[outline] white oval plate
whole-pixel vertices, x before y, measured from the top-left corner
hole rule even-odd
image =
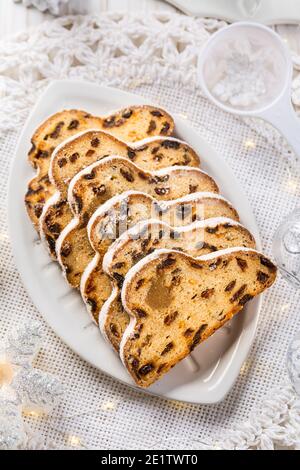
[[[105,373],[129,385],[135,386],[117,356],[101,336],[97,327],[92,323],[78,292],[71,289],[65,281],[57,264],[50,260],[45,248],[40,243],[25,210],[24,200],[27,184],[33,175],[33,171],[27,161],[27,154],[30,147],[30,139],[36,127],[50,115],[64,108],[76,108],[83,109],[95,114],[103,114],[120,107],[148,102],[141,97],[115,89],[82,82],[70,81],[58,81],[49,86],[33,110],[22,132],[11,170],[9,185],[9,227],[15,261],[25,286],[33,302],[56,333],[70,348],[88,362]],[[222,328],[193,352],[193,359],[188,358],[179,364],[161,380],[150,388],[148,392],[168,398],[194,403],[214,403],[222,400],[231,388],[248,353],[255,334],[261,302],[260,297],[249,303],[243,312],[233,319],[230,325]],[[177,137],[186,141],[201,155],[203,169],[212,175],[220,186],[221,193],[232,202],[240,214],[242,223],[250,229],[260,246],[258,227],[248,202],[239,184],[222,158],[183,120],[175,117]]]
[[[187,14],[197,16],[223,19],[227,21],[241,21],[250,20],[260,22],[266,24],[278,24],[293,23],[298,24],[300,20],[300,9],[299,0],[229,0],[166,0],[170,3]]]

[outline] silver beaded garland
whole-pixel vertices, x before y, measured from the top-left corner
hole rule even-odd
[[[61,397],[63,392],[62,387],[57,378],[52,375],[30,367],[26,367],[19,371],[14,378],[12,385],[16,393],[19,400],[22,404],[24,408],[34,410],[50,413]]]
[[[37,411],[47,413],[51,412],[53,408],[58,402],[63,392],[62,386],[56,377],[52,375],[33,368],[32,361],[37,353],[42,341],[42,327],[40,323],[31,321],[21,326],[16,328],[8,334],[5,345],[1,350],[1,355],[6,361],[12,365],[14,373],[11,383],[7,383],[0,388],[0,450],[6,450],[17,449],[21,447],[26,438],[26,434],[22,417],[22,410]]]
[[[30,321],[16,328],[9,333],[7,337],[6,348],[6,354],[8,359],[14,364],[19,365],[29,363],[33,360],[39,349],[41,345],[43,335],[42,334],[42,327],[40,323],[35,321]]]

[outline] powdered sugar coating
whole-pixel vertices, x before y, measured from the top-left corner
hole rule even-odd
[[[180,255],[192,260],[201,260],[203,261],[212,260],[221,256],[234,253],[245,252],[258,253],[256,254],[262,255],[260,252],[254,249],[243,247],[232,247],[204,255],[195,258],[187,254],[175,250],[163,249],[159,249],[141,260],[129,270],[126,276],[122,287],[121,294],[122,303],[124,308],[129,315],[130,319],[130,322],[123,335],[120,345],[120,357],[125,367],[127,368],[124,356],[124,348],[127,341],[134,330],[137,319],[128,307],[126,301],[128,285],[130,284],[135,276],[144,266],[153,261],[160,258],[164,254],[180,253]]]
[[[56,251],[57,259],[62,269],[65,276],[66,278],[65,268],[61,255],[61,250],[65,239],[69,234],[72,230],[76,229],[80,223],[80,219],[78,217],[74,217],[61,232],[56,242]]]
[[[117,296],[119,293],[119,289],[114,286],[113,287],[112,291],[108,299],[106,300],[101,309],[101,313],[99,316],[99,328],[101,333],[104,338],[110,345],[114,351],[115,351],[106,333],[106,329],[105,326],[107,317],[111,304],[116,300]]]
[[[47,243],[43,229],[43,224],[49,208],[59,202],[60,198],[60,192],[56,191],[46,202],[43,207],[42,213],[39,219],[39,233],[41,241],[43,242],[49,253],[51,257],[51,255],[48,243]]]
[[[191,232],[192,231],[208,227],[212,228],[218,225],[223,224],[229,224],[232,226],[238,226],[244,228],[240,223],[229,218],[225,217],[216,217],[193,222],[189,225],[177,227],[173,227],[166,223],[162,221],[158,221],[157,219],[148,219],[148,220],[139,222],[131,228],[125,232],[111,245],[104,256],[103,261],[103,268],[104,272],[110,274],[110,267],[114,256],[116,252],[122,245],[124,246],[128,240],[132,238],[140,232],[145,228],[154,225],[164,227],[169,231],[173,230],[179,233]]]
[[[76,184],[87,174],[91,173],[94,168],[100,167],[103,165],[118,163],[122,162],[131,166],[136,169],[137,173],[142,169],[129,160],[123,157],[116,155],[112,155],[95,162],[90,165],[86,167],[75,175],[72,179],[69,185],[68,190],[68,201],[72,209],[75,202],[74,191]],[[173,165],[175,166],[163,168],[159,170],[154,171],[142,170],[146,174],[153,176],[160,176],[169,175],[175,172],[181,172],[185,173],[192,172],[202,174],[208,177],[212,181],[212,177],[205,172],[196,167],[192,167]]]
[[[84,302],[88,312],[94,323],[97,324],[97,323],[93,314],[92,314],[90,305],[86,302],[86,299],[84,294],[85,288],[86,283],[92,271],[96,268],[99,261],[99,255],[97,252],[85,269],[80,282],[80,291]]]
[[[102,216],[107,212],[113,209],[116,204],[124,202],[131,196],[135,195],[148,198],[152,203],[158,202],[158,200],[146,193],[140,191],[130,190],[121,194],[114,196],[99,207],[92,215],[89,220],[87,228],[89,237],[91,244],[92,244],[90,236],[93,226],[97,219],[97,218]],[[232,208],[234,208],[229,201],[221,195],[216,193],[208,192],[196,192],[182,197],[177,199],[166,201],[159,201],[160,206],[166,208],[170,208],[173,206],[182,204],[203,199],[205,198],[221,200],[225,202]]]

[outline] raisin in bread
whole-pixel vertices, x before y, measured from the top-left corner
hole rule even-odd
[[[72,218],[71,212],[66,200],[69,181],[81,170],[92,163],[108,156],[116,154],[129,159],[144,169],[155,170],[169,166],[177,165],[199,167],[200,163],[199,157],[189,145],[177,139],[160,137],[150,138],[129,146],[115,137],[101,131],[93,131],[89,130],[74,137],[60,145],[55,151],[52,158],[49,171],[50,179],[57,191],[47,203],[40,218],[41,237],[45,240],[51,255],[55,259],[55,243],[63,228],[69,223]]]
[[[272,285],[276,277],[276,268],[272,262],[258,251],[237,247],[216,252],[197,258],[178,252],[166,250],[160,250],[145,258],[128,272],[122,290],[122,302],[131,318],[130,324],[124,333],[120,348],[122,361],[136,383],[142,387],[148,387],[186,356],[201,342],[205,340],[243,308],[246,303]]]
[[[218,192],[218,187],[212,178],[197,168],[176,166],[152,172],[144,170],[125,158],[117,157],[108,157],[91,165],[77,174],[70,183],[69,189],[68,200],[73,211],[75,217],[62,232],[57,242],[57,255],[68,282],[74,287],[79,287],[82,274],[93,257],[94,253],[89,241],[87,231],[87,225],[90,217],[99,206],[115,195],[134,189],[145,192],[158,199],[166,200],[181,197],[197,190],[202,191]]]
[[[103,270],[112,280],[112,291],[101,312],[99,320],[100,329],[105,338],[118,350],[122,336],[129,323],[129,317],[122,307],[121,296],[121,287],[127,272],[139,261],[149,254],[158,249],[170,249],[182,251],[195,257],[215,251],[237,246],[255,248],[255,240],[248,230],[236,221],[225,217],[217,217],[193,223],[187,226],[173,228],[167,223],[150,220],[141,222],[126,232],[111,245],[103,259]],[[178,280],[176,274],[172,282],[176,284]]]
[[[96,254],[83,273],[80,286],[82,298],[95,321],[98,322],[98,315],[104,303],[111,294],[111,281],[103,271],[102,266],[103,257],[112,242],[128,229],[142,220],[153,218],[163,221],[172,226],[185,226],[195,221],[215,217],[227,217],[239,221],[237,211],[221,196],[214,193],[195,193],[181,198],[169,201],[159,201],[147,194],[135,191],[129,191],[110,199],[96,210],[90,219],[87,229],[91,247]],[[118,348],[119,340],[128,316],[122,312],[118,302],[118,309],[116,313],[120,320],[114,330],[114,346]],[[65,263],[71,266],[74,265],[74,255],[67,250]]]
[[[174,129],[174,123],[172,117],[163,110],[155,107],[147,106],[133,106],[118,111],[108,116],[100,117],[93,116],[84,111],[76,110],[65,110],[50,117],[36,130],[31,140],[32,146],[28,154],[29,161],[38,173],[29,183],[27,192],[25,198],[26,207],[30,218],[37,230],[38,228],[38,221],[43,209],[45,203],[50,196],[54,193],[55,189],[49,180],[48,173],[51,156],[55,148],[62,142],[68,138],[81,131],[93,128],[97,129],[101,129],[126,141],[133,142],[155,135],[159,135],[166,136],[171,135]]]

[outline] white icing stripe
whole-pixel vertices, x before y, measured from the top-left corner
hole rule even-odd
[[[101,310],[99,317],[99,328],[102,335],[108,343],[109,343],[111,347],[112,345],[106,333],[106,329],[105,327],[109,310],[112,303],[116,298],[119,292],[119,289],[114,286],[113,287],[112,291],[109,297],[105,302],[102,307]]]
[[[184,141],[180,139],[173,137],[169,136],[165,137],[161,136],[151,136],[153,137],[148,137],[134,143],[130,144],[132,148],[136,149],[140,147],[149,143],[157,142],[158,143],[165,141],[170,141],[177,142],[182,145],[183,145],[189,149],[194,152],[194,153],[197,157],[200,165],[201,161],[200,157],[193,147]]]
[[[66,278],[67,282],[68,282],[67,278],[65,274],[65,268],[64,263],[61,256],[61,251],[62,245],[65,239],[72,230],[76,229],[80,222],[79,217],[78,219],[77,217],[72,219],[62,231],[59,236],[56,242],[56,251],[57,259],[59,263]]]
[[[104,203],[97,208],[90,218],[87,227],[88,235],[90,239],[90,236],[93,225],[97,222],[98,217],[102,217],[105,213],[111,211],[115,205],[119,204],[126,200],[129,196],[135,195],[144,197],[145,196],[150,198],[154,200],[153,198],[145,193],[137,191],[131,190],[130,190],[112,197],[112,198],[109,199]]]
[[[217,257],[236,252],[244,251],[245,252],[253,252],[259,254],[263,256],[262,253],[256,250],[251,248],[241,247],[232,247],[230,248],[222,249],[222,250],[197,257],[196,259],[201,260],[208,260],[213,259]]]
[[[133,316],[129,315],[130,320],[128,325],[125,330],[122,337],[119,348],[119,355],[122,362],[125,368],[128,370],[128,368],[125,359],[124,352],[124,348],[126,344],[127,341],[134,331],[137,319]]]
[[[49,246],[46,240],[46,238],[43,229],[43,224],[48,211],[51,206],[56,204],[60,199],[60,193],[57,191],[48,199],[43,208],[42,213],[39,219],[39,233],[41,240],[44,244],[46,247],[48,252],[51,254],[49,250]]]
[[[107,274],[111,275],[111,264],[116,253],[118,251],[131,239],[136,235],[137,235],[145,229],[151,226],[164,227],[169,231],[173,230],[179,233],[183,233],[195,231],[209,227],[213,228],[214,227],[221,224],[229,224],[232,226],[240,227],[247,230],[243,225],[238,222],[226,217],[216,217],[194,222],[186,226],[174,227],[162,221],[158,221],[157,219],[150,219],[139,222],[122,234],[120,236],[117,240],[111,244],[104,256],[103,261],[103,269]]]
[[[85,270],[81,278],[80,286],[80,290],[82,298],[85,304],[87,311],[89,314],[92,320],[96,325],[97,323],[91,311],[91,309],[90,305],[86,302],[85,293],[85,287],[89,277],[91,273],[96,267],[99,261],[99,254],[97,253],[85,269]]]
[[[81,277],[80,284],[80,290],[83,300],[85,300],[85,295],[84,297],[85,289],[85,285],[92,271],[96,268],[99,261],[99,253],[96,253],[92,260],[89,262],[84,271]]]
[[[156,202],[165,207],[170,208],[174,206],[193,201],[193,202],[200,201],[205,198],[212,199],[220,200],[226,202],[232,209],[233,207],[230,202],[221,195],[216,193],[208,192],[198,192],[187,195],[177,199],[166,201],[160,201],[154,198],[150,195],[140,191],[130,190],[115,196],[108,200],[98,208],[95,211],[91,217],[88,224],[88,229],[89,237],[93,225],[98,217],[102,217],[104,213],[113,210],[114,206],[124,201],[128,198],[135,195],[148,198],[152,203]]]

